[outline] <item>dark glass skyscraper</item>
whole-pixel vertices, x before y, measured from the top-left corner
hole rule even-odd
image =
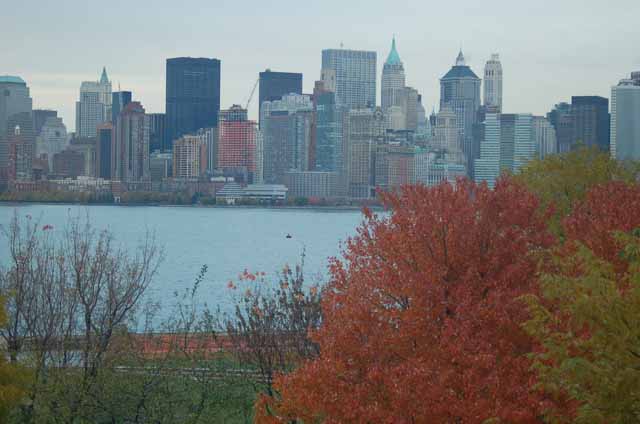
[[[171,150],[173,141],[185,134],[194,133],[201,128],[217,127],[220,107],[220,90],[221,62],[217,59],[183,57],[167,59],[166,66],[166,143]]]
[[[282,96],[291,93],[302,94],[302,85],[303,75],[300,73],[278,72],[274,72],[268,69],[259,74],[259,107],[261,111],[263,101],[269,101],[280,100]]]
[[[124,107],[132,101],[132,92],[128,91],[121,91],[117,92],[112,92],[112,107],[111,112],[112,110],[111,122],[115,124],[116,120],[120,113],[124,108]]]
[[[166,119],[166,115],[162,113],[153,113],[148,115],[150,119],[150,151],[166,151],[171,150],[171,146],[166,141],[166,127],[165,123]]]
[[[609,102],[607,98],[596,96],[573,96],[571,106],[574,122],[574,139],[576,143],[580,143],[590,147],[597,146],[603,151],[609,151],[610,137],[610,129]]]

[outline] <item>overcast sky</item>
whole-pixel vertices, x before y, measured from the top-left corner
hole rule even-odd
[[[314,80],[319,79],[322,49],[340,47],[377,51],[380,70],[389,50],[392,36],[396,34],[399,54],[404,63],[408,84],[423,94],[423,103],[428,111],[439,102],[439,79],[451,67],[461,46],[470,66],[481,78],[484,63],[494,51],[500,54],[504,71],[504,112],[546,113],[556,102],[570,100],[570,95],[610,95],[610,87],[633,70],[640,70],[640,0],[464,0],[446,1],[414,0],[260,0],[158,0],[152,1],[33,0],[11,2],[11,7],[3,6],[0,21],[0,74],[19,75],[28,82],[35,107],[57,109],[70,130],[75,127],[75,105],[81,80],[97,80],[104,64],[115,89],[130,90],[149,112],[164,112],[165,58],[179,56],[214,57],[222,60],[222,108],[245,103],[260,71],[266,69],[304,73],[304,92],[311,92]],[[257,92],[249,113],[257,118]]]

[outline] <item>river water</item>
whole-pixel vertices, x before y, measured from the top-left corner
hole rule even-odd
[[[109,229],[126,249],[132,250],[148,230],[155,232],[158,243],[163,249],[165,257],[148,293],[148,300],[160,301],[164,310],[169,310],[173,292],[182,292],[192,286],[202,266],[207,265],[208,271],[202,284],[199,299],[210,307],[228,310],[233,294],[227,287],[228,280],[235,280],[243,270],[266,272],[270,280],[274,280],[277,271],[286,264],[293,265],[299,262],[302,250],[306,250],[305,273],[307,281],[326,280],[328,257],[341,255],[340,243],[355,234],[356,228],[362,221],[362,214],[356,210],[299,209],[168,207],[144,206],[137,207],[93,205],[89,206],[34,204],[0,205],[0,225],[6,226],[16,209],[20,215],[29,215],[53,227],[54,232],[61,231],[68,217],[87,214],[93,226],[99,229]],[[6,238],[0,239],[0,260],[4,263],[8,256]]]

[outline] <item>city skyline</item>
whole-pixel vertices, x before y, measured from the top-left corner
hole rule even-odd
[[[221,109],[246,102],[259,72],[267,68],[284,72],[301,72],[304,76],[303,93],[312,93],[314,81],[320,78],[322,49],[339,48],[375,51],[379,57],[376,75],[378,105],[380,101],[380,80],[383,62],[394,34],[404,63],[408,85],[421,92],[427,113],[439,102],[438,79],[453,63],[460,46],[475,73],[481,76],[484,63],[495,53],[499,53],[505,73],[504,90],[505,112],[543,114],[560,101],[570,101],[571,95],[598,95],[609,98],[611,86],[640,65],[640,54],[628,50],[640,37],[635,29],[634,19],[640,6],[630,0],[611,5],[597,4],[584,8],[584,2],[568,1],[554,6],[554,14],[548,14],[548,4],[512,5],[503,1],[493,1],[479,5],[470,2],[434,6],[413,2],[395,6],[374,0],[363,9],[346,3],[340,17],[331,12],[333,1],[299,10],[290,1],[271,6],[252,2],[250,10],[237,11],[231,3],[222,1],[213,6],[200,2],[191,3],[189,10],[173,8],[161,1],[152,13],[142,4],[128,4],[125,9],[114,6],[99,16],[77,21],[87,8],[79,2],[72,1],[59,5],[38,2],[38,14],[54,13],[60,19],[32,26],[33,6],[17,5],[8,10],[2,38],[10,45],[19,43],[21,49],[9,49],[0,60],[0,74],[19,75],[29,84],[35,108],[56,109],[71,132],[75,127],[74,111],[80,82],[98,79],[103,66],[107,67],[114,91],[128,90],[152,113],[164,112],[165,84],[164,62],[167,58],[183,56],[219,58],[222,62]],[[122,49],[131,32],[121,30],[128,25],[138,33],[135,56]],[[167,25],[179,10],[191,25],[187,27]],[[100,29],[99,21],[113,21],[117,18],[122,23],[115,29]],[[255,97],[249,110],[250,119],[257,119],[258,102]],[[95,42],[96,35],[111,42],[99,46]],[[495,20],[495,28],[486,25],[487,16]],[[150,18],[141,23],[140,16],[144,11]],[[326,28],[349,28],[330,31]],[[208,25],[198,24],[208,19]]]

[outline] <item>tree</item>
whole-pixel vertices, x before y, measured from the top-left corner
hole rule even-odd
[[[331,263],[331,279],[322,299],[323,323],[311,338],[320,345],[320,356],[305,363],[293,373],[277,378],[275,387],[279,394],[275,399],[264,399],[256,413],[262,422],[282,422],[296,418],[308,423],[321,421],[326,423],[375,422],[411,423],[415,422],[476,423],[492,419],[519,423],[540,422],[548,401],[541,392],[530,390],[534,376],[528,354],[532,348],[532,340],[520,327],[529,317],[519,297],[536,291],[535,271],[539,253],[552,244],[538,200],[523,187],[507,179],[501,179],[494,190],[467,180],[459,180],[455,187],[445,182],[437,187],[405,186],[399,194],[382,194],[382,201],[392,214],[377,216],[368,211],[357,236],[347,242],[343,260],[334,258]]]
[[[632,163],[624,164],[612,158],[608,152],[602,152],[596,147],[582,147],[566,153],[549,156],[542,160],[534,160],[528,163],[514,178],[525,185],[542,200],[542,206],[546,208],[552,206],[555,212],[550,222],[551,229],[557,234],[561,234],[561,220],[570,213],[575,204],[584,199],[587,193],[592,187],[612,181],[634,182],[639,174],[638,164]]]
[[[564,222],[567,241],[556,249],[552,266],[547,267],[541,279],[543,289],[542,296],[527,296],[533,317],[525,327],[543,346],[535,355],[535,366],[541,378],[540,387],[553,394],[566,394],[577,403],[574,411],[555,411],[555,420],[574,420],[578,423],[611,422],[623,423],[640,421],[640,218],[637,212],[640,203],[640,186],[613,182],[592,189],[584,200]]]
[[[26,394],[26,388],[28,385],[28,380],[29,376],[25,370],[15,365],[7,362],[4,355],[0,355],[0,422],[6,422],[11,411]],[[5,299],[0,296],[0,326],[5,324],[6,320],[5,307]]]
[[[249,285],[235,305],[234,312],[223,316],[221,326],[225,331],[231,342],[231,351],[242,365],[249,368],[256,368],[264,385],[264,390],[269,396],[273,396],[273,380],[277,373],[292,370],[294,366],[303,360],[316,357],[319,352],[318,345],[308,338],[309,331],[318,327],[321,321],[321,290],[315,285],[306,290],[303,270],[304,264],[304,252],[301,263],[293,269],[286,265],[279,275],[279,281],[276,287],[270,287],[264,277],[264,273],[253,274],[246,271],[240,276],[241,281]],[[234,284],[230,283],[231,288],[237,288]]]

